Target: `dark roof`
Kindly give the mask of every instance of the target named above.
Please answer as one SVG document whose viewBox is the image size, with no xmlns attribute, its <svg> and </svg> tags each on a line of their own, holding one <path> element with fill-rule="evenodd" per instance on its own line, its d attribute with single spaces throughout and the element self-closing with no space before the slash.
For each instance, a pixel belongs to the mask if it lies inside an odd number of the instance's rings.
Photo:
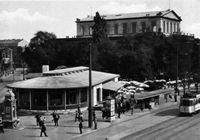
<svg viewBox="0 0 200 140">
<path fill-rule="evenodd" d="M 124 86 L 124 84 L 117 82 L 112 81 L 108 82 L 104 84 L 103 85 L 103 89 L 107 90 L 116 91 L 120 89 L 120 88 Z"/>
<path fill-rule="evenodd" d="M 88 67 L 80 66 L 79 67 L 75 67 L 62 69 L 58 69 L 50 71 L 44 72 L 43 75 L 54 74 L 66 74 L 72 72 L 79 72 L 90 69 Z"/>
<path fill-rule="evenodd" d="M 19 42 L 20 42 L 24 39 L 12 39 L 10 40 L 0 40 L 0 46 L 17 46 Z"/>
<path fill-rule="evenodd" d="M 161 94 L 169 94 L 173 91 L 175 90 L 172 89 L 162 89 L 158 90 L 149 92 L 144 92 L 138 95 L 135 95 L 135 97 L 137 100 L 141 100 L 144 99 L 158 96 Z"/>
<path fill-rule="evenodd" d="M 166 10 L 164 11 L 158 11 L 146 12 L 130 13 L 125 13 L 110 15 L 102 15 L 102 17 L 106 20 L 110 20 L 125 19 L 141 18 L 159 17 L 163 17 L 167 14 L 171 12 L 181 21 L 181 18 L 172 10 Z M 88 16 L 88 17 L 81 19 L 77 19 L 76 23 L 77 21 L 77 23 L 80 22 L 86 22 L 93 21 L 94 17 L 95 16 Z"/>
<path fill-rule="evenodd" d="M 27 73 L 29 74 L 25 75 L 26 79 L 36 78 L 37 77 L 41 77 L 42 75 L 42 73 Z"/>
<path fill-rule="evenodd" d="M 84 70 L 86 71 L 78 72 L 62 76 L 48 76 L 35 78 L 23 81 L 12 83 L 14 84 L 8 84 L 7 87 L 13 88 L 32 89 L 60 89 L 75 88 L 79 88 L 88 87 L 89 85 L 89 70 Z M 92 86 L 109 81 L 115 78 L 115 77 L 119 77 L 119 75 L 96 71 L 92 71 Z"/>
</svg>

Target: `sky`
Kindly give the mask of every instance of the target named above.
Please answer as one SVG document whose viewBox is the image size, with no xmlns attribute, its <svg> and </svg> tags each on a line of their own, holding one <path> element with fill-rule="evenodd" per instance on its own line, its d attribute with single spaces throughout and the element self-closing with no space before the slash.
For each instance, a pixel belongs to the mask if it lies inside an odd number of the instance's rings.
<svg viewBox="0 0 200 140">
<path fill-rule="evenodd" d="M 64 38 L 67 36 L 71 37 L 76 36 L 76 18 L 84 18 L 89 15 L 95 15 L 96 10 L 101 14 L 99 15 L 124 13 L 141 12 L 154 11 L 171 9 L 175 11 L 182 19 L 181 26 L 181 31 L 186 32 L 184 33 L 194 34 L 196 38 L 200 38 L 200 15 L 199 17 L 200 9 L 200 0 L 48 0 L 28 0 L 24 1 L 14 0 L 0 0 L 0 39 L 24 39 L 29 42 L 31 38 L 33 38 L 35 33 L 38 31 L 45 31 L 54 33 L 58 38 Z"/>
</svg>

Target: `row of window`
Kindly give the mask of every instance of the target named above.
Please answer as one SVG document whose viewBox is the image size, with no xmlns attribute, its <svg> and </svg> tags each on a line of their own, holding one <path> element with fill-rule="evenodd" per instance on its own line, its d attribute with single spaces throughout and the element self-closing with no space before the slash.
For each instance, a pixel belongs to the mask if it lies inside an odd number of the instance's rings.
<svg viewBox="0 0 200 140">
<path fill-rule="evenodd" d="M 87 102 L 87 89 L 85 88 L 82 89 L 80 89 L 80 95 L 78 89 L 72 89 L 66 90 L 66 104 L 68 105 L 73 104 L 77 104 L 79 99 L 81 103 Z M 49 96 L 49 105 L 64 105 L 64 100 L 63 98 L 64 94 L 64 90 L 51 90 L 48 92 Z M 31 91 L 31 98 L 33 100 L 31 101 L 33 106 L 46 106 L 46 93 L 43 91 L 39 91 L 40 90 L 36 91 Z M 30 98 L 28 93 L 30 92 L 30 91 L 26 90 L 21 90 L 19 94 L 20 101 L 19 102 L 20 106 L 25 106 L 29 107 L 30 102 Z"/>
<path fill-rule="evenodd" d="M 126 23 L 122 23 L 122 32 L 123 34 L 132 33 L 136 33 L 137 31 L 137 22 L 133 22 L 130 24 Z M 146 22 L 144 21 L 142 22 L 141 23 L 142 32 L 144 32 L 148 30 L 151 31 L 156 31 L 156 21 L 152 21 L 151 23 L 151 27 L 147 27 Z M 119 24 L 117 23 L 115 24 L 114 25 L 114 34 L 119 34 Z M 110 34 L 111 30 L 112 26 L 111 28 L 110 24 L 107 24 L 107 33 Z M 85 35 L 85 27 L 83 26 L 81 26 L 81 35 Z M 90 26 L 89 29 L 89 35 L 92 35 L 92 26 Z M 128 31 L 128 29 L 131 29 L 131 31 Z"/>
</svg>

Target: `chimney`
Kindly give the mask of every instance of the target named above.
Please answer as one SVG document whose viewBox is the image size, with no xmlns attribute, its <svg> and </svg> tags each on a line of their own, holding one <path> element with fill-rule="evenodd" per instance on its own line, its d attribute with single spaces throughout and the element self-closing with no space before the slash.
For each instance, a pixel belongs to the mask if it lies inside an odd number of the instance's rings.
<svg viewBox="0 0 200 140">
<path fill-rule="evenodd" d="M 42 73 L 49 71 L 49 65 L 43 65 L 42 68 Z"/>
</svg>

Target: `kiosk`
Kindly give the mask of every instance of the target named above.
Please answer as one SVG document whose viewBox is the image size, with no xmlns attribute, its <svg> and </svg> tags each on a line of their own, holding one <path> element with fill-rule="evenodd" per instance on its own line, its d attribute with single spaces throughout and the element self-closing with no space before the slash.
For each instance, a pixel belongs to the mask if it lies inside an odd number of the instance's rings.
<svg viewBox="0 0 200 140">
<path fill-rule="evenodd" d="M 16 103 L 16 101 L 14 93 L 10 90 L 8 90 L 5 96 L 4 106 L 3 119 L 3 123 L 5 127 L 8 127 L 13 128 L 17 126 L 17 124 L 19 121 L 17 118 Z"/>
</svg>

